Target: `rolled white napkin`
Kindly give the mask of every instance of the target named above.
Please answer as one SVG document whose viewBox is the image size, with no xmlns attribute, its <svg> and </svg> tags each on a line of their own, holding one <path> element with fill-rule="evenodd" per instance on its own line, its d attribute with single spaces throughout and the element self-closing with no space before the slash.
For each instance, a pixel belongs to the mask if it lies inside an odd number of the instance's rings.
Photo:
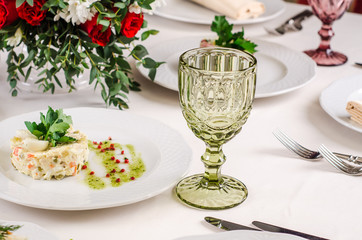
<svg viewBox="0 0 362 240">
<path fill-rule="evenodd" d="M 214 11 L 222 14 L 228 17 L 239 20 L 243 19 L 254 18 L 258 17 L 265 12 L 265 8 L 264 4 L 255 0 L 190 0 Z"/>
<path fill-rule="evenodd" d="M 349 101 L 347 104 L 346 108 L 347 112 L 351 115 L 351 119 L 356 122 L 362 125 L 362 101 Z"/>
</svg>

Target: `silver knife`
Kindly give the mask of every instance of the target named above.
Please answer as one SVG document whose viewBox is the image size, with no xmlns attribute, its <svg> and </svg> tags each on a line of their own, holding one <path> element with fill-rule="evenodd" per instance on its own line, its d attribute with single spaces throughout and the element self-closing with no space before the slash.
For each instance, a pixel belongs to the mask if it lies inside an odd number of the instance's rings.
<svg viewBox="0 0 362 240">
<path fill-rule="evenodd" d="M 229 231 L 230 230 L 251 230 L 260 231 L 262 230 L 258 229 L 250 227 L 245 226 L 227 221 L 220 219 L 212 217 L 204 217 L 205 221 L 221 229 Z"/>
<path fill-rule="evenodd" d="M 258 224 L 261 222 L 254 221 L 253 224 L 261 229 L 254 228 L 235 223 L 220 219 L 212 217 L 205 217 L 205 221 L 221 229 L 226 230 L 250 230 L 261 231 L 260 229 L 266 230 L 266 231 L 277 232 L 295 235 L 301 237 L 306 238 L 310 240 L 329 240 L 324 238 L 318 237 L 303 233 L 292 230 L 286 229 L 281 227 L 273 226 L 275 228 L 270 230 L 260 227 L 254 223 Z M 277 227 L 280 231 L 275 231 L 276 229 Z M 260 224 L 263 225 L 265 224 Z"/>
<path fill-rule="evenodd" d="M 265 28 L 268 32 L 277 35 L 282 35 L 286 32 L 290 30 L 293 31 L 298 31 L 302 29 L 302 27 L 301 22 L 305 19 L 313 15 L 313 12 L 307 9 L 300 13 L 287 20 L 287 21 L 280 26 L 274 29 L 270 28 Z"/>
<path fill-rule="evenodd" d="M 328 239 L 315 236 L 300 232 L 284 228 L 261 222 L 257 221 L 253 221 L 252 224 L 257 227 L 261 229 L 266 231 L 282 233 L 286 233 L 298 236 L 311 240 L 328 240 Z"/>
</svg>

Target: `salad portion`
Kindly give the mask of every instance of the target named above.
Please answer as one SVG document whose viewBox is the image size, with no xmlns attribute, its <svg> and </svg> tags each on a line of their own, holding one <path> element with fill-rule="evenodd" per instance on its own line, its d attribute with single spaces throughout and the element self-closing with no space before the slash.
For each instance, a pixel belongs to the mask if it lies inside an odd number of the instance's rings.
<svg viewBox="0 0 362 240">
<path fill-rule="evenodd" d="M 34 179 L 41 179 L 45 180 L 56 179 L 62 179 L 67 176 L 74 176 L 79 172 L 81 168 L 88 160 L 89 151 L 88 148 L 88 140 L 86 135 L 77 130 L 73 129 L 72 124 L 72 118 L 64 114 L 62 109 L 54 111 L 50 106 L 46 115 L 40 112 L 40 123 L 31 122 L 25 121 L 26 129 L 17 130 L 16 134 L 10 141 L 10 146 L 12 151 L 10 156 L 12 164 L 18 171 L 32 177 Z"/>
</svg>

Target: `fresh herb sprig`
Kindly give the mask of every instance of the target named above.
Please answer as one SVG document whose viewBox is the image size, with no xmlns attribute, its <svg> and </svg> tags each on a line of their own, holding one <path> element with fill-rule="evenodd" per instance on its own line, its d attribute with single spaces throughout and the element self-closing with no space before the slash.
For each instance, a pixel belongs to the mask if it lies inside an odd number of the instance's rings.
<svg viewBox="0 0 362 240">
<path fill-rule="evenodd" d="M 70 124 L 72 124 L 72 120 L 71 116 L 65 115 L 62 109 L 56 110 L 55 111 L 49 106 L 46 116 L 42 113 L 40 113 L 40 117 L 41 123 L 37 124 L 36 122 L 32 122 L 26 121 L 25 124 L 28 130 L 40 140 L 45 140 L 50 142 L 53 147 L 60 143 L 68 143 L 76 141 L 76 139 L 65 135 L 70 127 Z"/>
<path fill-rule="evenodd" d="M 5 240 L 5 237 L 9 235 L 11 232 L 15 231 L 21 227 L 20 225 L 0 225 L 0 240 Z"/>
<path fill-rule="evenodd" d="M 244 29 L 243 27 L 241 32 L 232 33 L 233 28 L 233 24 L 228 24 L 230 23 L 226 20 L 225 16 L 215 16 L 215 18 L 211 26 L 211 30 L 217 34 L 219 38 L 215 41 L 215 44 L 222 47 L 226 47 L 233 48 L 241 50 L 246 51 L 252 54 L 256 52 L 257 50 L 256 51 L 257 44 L 254 43 L 249 40 L 244 38 Z"/>
</svg>

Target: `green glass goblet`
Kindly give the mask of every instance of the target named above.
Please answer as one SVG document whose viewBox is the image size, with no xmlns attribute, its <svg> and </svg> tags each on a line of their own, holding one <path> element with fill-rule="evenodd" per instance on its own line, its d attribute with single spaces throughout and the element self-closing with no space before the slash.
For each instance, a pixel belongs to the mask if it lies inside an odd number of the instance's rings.
<svg viewBox="0 0 362 240">
<path fill-rule="evenodd" d="M 230 208 L 238 205 L 246 199 L 248 192 L 246 186 L 235 178 L 221 174 L 221 167 L 226 159 L 221 146 L 240 132 L 250 113 L 255 93 L 256 77 L 256 59 L 248 53 L 234 49 L 217 47 L 215 48 L 200 48 L 189 50 L 181 55 L 179 61 L 179 94 L 181 109 L 191 131 L 206 144 L 206 150 L 201 159 L 205 166 L 205 170 L 203 174 L 192 175 L 181 180 L 176 187 L 176 193 L 179 199 L 189 205 L 197 208 L 218 210 Z"/>
</svg>

